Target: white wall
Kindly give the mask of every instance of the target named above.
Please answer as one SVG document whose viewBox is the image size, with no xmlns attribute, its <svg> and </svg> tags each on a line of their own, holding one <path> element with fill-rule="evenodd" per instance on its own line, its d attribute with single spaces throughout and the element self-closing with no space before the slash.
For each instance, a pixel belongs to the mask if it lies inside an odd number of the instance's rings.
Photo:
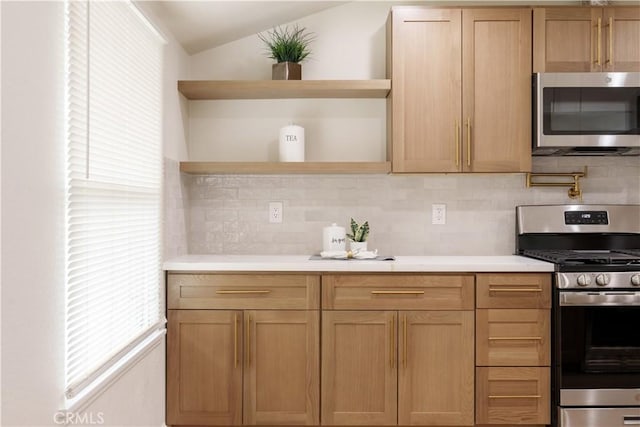
<svg viewBox="0 0 640 427">
<path fill-rule="evenodd" d="M 64 131 L 63 2 L 17 2 L 1 1 L 2 102 L 1 206 L 2 266 L 2 325 L 1 365 L 2 381 L 1 426 L 53 426 L 55 414 L 64 407 L 63 393 L 64 381 Z M 159 426 L 164 425 L 165 350 L 163 341 L 81 411 L 106 425 Z M 172 99 L 165 110 L 165 149 L 176 159 L 187 157 L 179 103 Z M 175 85 L 185 61 L 186 54 L 171 41 L 167 49 L 165 81 L 167 95 L 175 97 Z"/>
</svg>

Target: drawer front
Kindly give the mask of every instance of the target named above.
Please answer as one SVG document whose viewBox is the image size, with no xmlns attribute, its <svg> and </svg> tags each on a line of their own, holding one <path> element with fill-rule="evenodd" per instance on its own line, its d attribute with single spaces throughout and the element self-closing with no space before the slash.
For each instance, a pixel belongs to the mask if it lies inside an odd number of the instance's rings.
<svg viewBox="0 0 640 427">
<path fill-rule="evenodd" d="M 320 287 L 320 275 L 282 274 L 187 274 L 169 273 L 168 278 L 168 290 L 167 303 L 169 309 L 319 309 Z"/>
<path fill-rule="evenodd" d="M 423 275 L 413 274 L 401 275 L 367 274 L 337 275 L 330 274 L 322 276 L 323 309 L 347 309 L 351 310 L 366 309 L 378 309 L 391 310 L 395 309 L 458 310 L 472 310 L 474 306 L 474 275 L 443 275 L 433 274 Z"/>
<path fill-rule="evenodd" d="M 518 273 L 514 274 L 510 273 L 506 274 L 494 273 L 480 273 L 476 275 L 476 288 L 477 308 L 551 308 L 551 273 Z"/>
<path fill-rule="evenodd" d="M 510 425 L 527 424 L 550 424 L 550 369 L 538 367 L 478 367 L 476 371 L 476 424 L 506 424 Z"/>
<path fill-rule="evenodd" d="M 550 366 L 550 310 L 546 309 L 477 309 L 476 314 L 476 365 L 481 366 Z"/>
</svg>

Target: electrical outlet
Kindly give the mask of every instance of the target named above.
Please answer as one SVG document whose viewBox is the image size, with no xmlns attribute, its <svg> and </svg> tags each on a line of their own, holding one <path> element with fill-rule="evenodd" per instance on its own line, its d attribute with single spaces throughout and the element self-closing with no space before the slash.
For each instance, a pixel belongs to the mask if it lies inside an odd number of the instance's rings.
<svg viewBox="0 0 640 427">
<path fill-rule="evenodd" d="M 447 224 L 446 223 L 446 205 L 444 204 L 433 204 L 432 207 L 432 224 L 441 225 Z"/>
<path fill-rule="evenodd" d="M 283 219 L 283 202 L 269 202 L 269 223 L 282 223 Z"/>
</svg>

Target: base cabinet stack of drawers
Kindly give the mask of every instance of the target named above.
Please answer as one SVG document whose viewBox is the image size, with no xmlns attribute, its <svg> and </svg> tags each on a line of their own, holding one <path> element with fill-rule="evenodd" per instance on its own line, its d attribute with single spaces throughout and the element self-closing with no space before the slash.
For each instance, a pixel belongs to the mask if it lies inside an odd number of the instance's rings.
<svg viewBox="0 0 640 427">
<path fill-rule="evenodd" d="M 543 425 L 550 423 L 550 333 L 551 279 L 549 274 L 476 274 L 476 424 L 520 424 Z"/>
<path fill-rule="evenodd" d="M 459 426 L 490 425 L 544 425 L 550 421 L 549 359 L 550 275 L 533 273 L 339 273 L 332 274 L 274 273 L 169 273 L 167 277 L 168 336 L 167 341 L 167 425 L 389 425 Z"/>
</svg>

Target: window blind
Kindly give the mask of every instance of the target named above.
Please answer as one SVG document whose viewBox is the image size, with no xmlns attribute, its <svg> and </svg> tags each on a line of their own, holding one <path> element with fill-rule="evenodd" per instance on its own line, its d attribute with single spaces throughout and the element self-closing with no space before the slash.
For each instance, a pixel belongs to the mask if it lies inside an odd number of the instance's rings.
<svg viewBox="0 0 640 427">
<path fill-rule="evenodd" d="M 92 384 L 111 367 L 120 361 L 138 344 L 165 327 L 162 313 L 160 251 L 162 163 L 161 109 L 162 41 L 131 3 L 122 1 L 102 2 L 68 1 L 66 5 L 66 64 L 67 194 L 66 311 L 66 397 L 72 399 Z"/>
</svg>

